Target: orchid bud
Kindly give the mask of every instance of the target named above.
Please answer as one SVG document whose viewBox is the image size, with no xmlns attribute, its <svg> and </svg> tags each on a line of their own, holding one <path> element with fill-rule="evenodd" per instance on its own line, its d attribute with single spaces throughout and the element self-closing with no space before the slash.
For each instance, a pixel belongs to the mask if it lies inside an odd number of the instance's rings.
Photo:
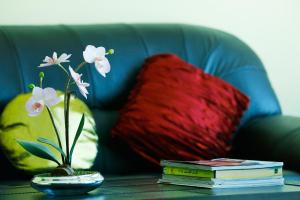
<svg viewBox="0 0 300 200">
<path fill-rule="evenodd" d="M 43 79 L 45 75 L 44 72 L 40 72 L 39 75 L 40 78 Z"/>
<path fill-rule="evenodd" d="M 107 54 L 114 54 L 114 49 L 109 49 L 107 52 Z"/>
<path fill-rule="evenodd" d="M 32 83 L 27 86 L 30 90 L 31 90 L 36 86 Z"/>
</svg>

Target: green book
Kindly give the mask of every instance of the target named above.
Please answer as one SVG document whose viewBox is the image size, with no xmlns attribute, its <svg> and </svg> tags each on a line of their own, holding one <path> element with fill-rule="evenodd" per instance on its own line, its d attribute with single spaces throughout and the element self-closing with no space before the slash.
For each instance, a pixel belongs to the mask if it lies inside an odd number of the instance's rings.
<svg viewBox="0 0 300 200">
<path fill-rule="evenodd" d="M 183 168 L 175 167 L 170 167 L 168 166 L 163 168 L 163 173 L 167 175 L 185 176 L 194 177 L 208 178 L 227 179 L 233 179 L 254 178 L 268 177 L 277 176 L 282 176 L 282 168 L 275 168 L 277 167 L 271 168 L 253 169 L 249 169 L 243 170 L 245 169 L 235 170 L 229 170 L 215 171 L 196 169 Z"/>
<path fill-rule="evenodd" d="M 184 168 L 176 167 L 167 166 L 163 168 L 163 173 L 167 175 L 177 175 L 184 176 L 199 177 L 210 178 L 214 178 L 215 176 L 214 171 L 207 170 L 195 169 Z"/>
</svg>

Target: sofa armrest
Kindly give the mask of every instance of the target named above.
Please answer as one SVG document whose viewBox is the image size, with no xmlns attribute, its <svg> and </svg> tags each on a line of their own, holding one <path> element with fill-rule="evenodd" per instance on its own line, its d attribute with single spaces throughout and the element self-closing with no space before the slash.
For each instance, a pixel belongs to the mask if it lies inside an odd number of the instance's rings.
<svg viewBox="0 0 300 200">
<path fill-rule="evenodd" d="M 278 161 L 283 161 L 286 168 L 300 170 L 300 117 L 285 116 L 279 115 L 277 116 L 272 116 L 257 118 L 252 120 L 243 126 L 235 137 L 233 141 L 233 155 L 236 157 L 251 159 L 269 160 Z"/>
</svg>

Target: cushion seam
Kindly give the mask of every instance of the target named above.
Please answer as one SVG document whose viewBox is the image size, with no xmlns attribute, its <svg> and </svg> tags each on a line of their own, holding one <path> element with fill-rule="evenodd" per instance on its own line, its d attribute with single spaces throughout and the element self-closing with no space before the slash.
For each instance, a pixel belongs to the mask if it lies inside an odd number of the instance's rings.
<svg viewBox="0 0 300 200">
<path fill-rule="evenodd" d="M 237 72 L 247 70 L 255 70 L 261 72 L 265 74 L 267 74 L 265 70 L 257 67 L 254 65 L 246 65 L 236 68 L 235 69 L 220 75 L 220 76 L 218 77 L 223 78 Z"/>
<path fill-rule="evenodd" d="M 189 58 L 187 48 L 186 38 L 183 27 L 181 25 L 177 25 L 179 26 L 180 33 L 181 32 L 183 43 L 183 47 L 185 55 L 185 59 L 188 63 L 189 62 Z"/>
<path fill-rule="evenodd" d="M 14 62 L 18 72 L 20 81 L 20 88 L 25 92 L 26 90 L 24 77 L 24 73 L 21 66 L 21 62 L 19 54 L 16 46 L 11 37 L 7 34 L 3 28 L 0 30 L 4 37 L 7 41 L 9 45 L 10 50 L 11 48 L 11 54 L 12 52 L 14 59 L 15 57 L 15 62 Z"/>
<path fill-rule="evenodd" d="M 146 42 L 144 38 L 140 32 L 131 24 L 124 23 L 124 25 L 128 27 L 130 29 L 131 29 L 134 34 L 137 35 L 142 44 L 143 48 L 144 47 L 147 57 L 151 56 L 150 55 L 150 52 Z"/>
</svg>

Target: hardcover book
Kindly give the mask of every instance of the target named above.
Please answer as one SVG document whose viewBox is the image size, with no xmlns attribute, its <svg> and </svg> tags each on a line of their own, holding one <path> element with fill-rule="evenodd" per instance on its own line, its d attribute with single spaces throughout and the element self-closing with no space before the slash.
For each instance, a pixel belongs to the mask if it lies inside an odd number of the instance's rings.
<svg viewBox="0 0 300 200">
<path fill-rule="evenodd" d="M 239 169 L 212 171 L 213 170 L 194 169 L 178 167 L 167 166 L 163 168 L 163 173 L 166 175 L 172 175 L 183 176 L 208 178 L 229 179 L 255 178 L 268 177 L 274 176 L 279 177 L 277 176 L 282 176 L 282 167 L 270 167 L 266 168 L 250 169 Z"/>
<path fill-rule="evenodd" d="M 158 183 L 163 183 L 179 185 L 191 186 L 207 188 L 236 188 L 249 187 L 268 186 L 272 186 L 283 185 L 285 180 L 281 177 L 270 177 L 262 179 L 249 179 L 227 180 L 221 180 L 215 179 L 205 180 L 197 179 L 189 177 L 190 178 L 176 176 L 178 177 L 172 176 L 174 177 L 166 176 L 168 177 L 163 177 L 159 179 Z"/>
<path fill-rule="evenodd" d="M 225 158 L 220 158 L 216 159 L 209 160 L 193 161 L 182 161 L 166 160 L 162 160 L 161 162 L 161 166 L 168 166 L 184 168 L 195 169 L 212 170 L 210 171 L 219 170 L 223 170 L 244 169 L 253 169 L 266 168 L 277 167 L 281 167 L 283 166 L 283 162 L 262 161 L 250 160 L 233 159 Z"/>
</svg>

